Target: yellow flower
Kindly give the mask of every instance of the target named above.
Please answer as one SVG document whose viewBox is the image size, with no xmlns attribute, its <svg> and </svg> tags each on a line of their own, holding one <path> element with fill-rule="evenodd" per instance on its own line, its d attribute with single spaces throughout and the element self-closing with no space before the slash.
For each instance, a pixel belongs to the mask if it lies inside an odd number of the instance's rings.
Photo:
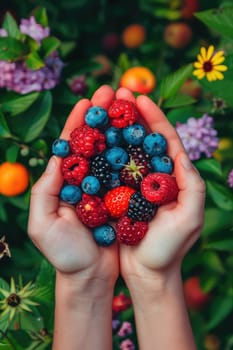
<svg viewBox="0 0 233 350">
<path fill-rule="evenodd" d="M 31 306 L 39 305 L 30 299 L 35 295 L 35 288 L 32 284 L 32 282 L 27 283 L 25 286 L 21 286 L 21 288 L 16 288 L 15 282 L 13 278 L 11 278 L 10 286 L 7 284 L 5 284 L 5 288 L 0 288 L 0 320 L 4 318 L 4 319 L 8 319 L 8 322 L 11 322 L 17 314 L 23 312 L 23 311 L 32 312 Z"/>
<path fill-rule="evenodd" d="M 195 69 L 196 68 L 193 72 L 194 75 L 200 80 L 206 77 L 208 81 L 212 82 L 210 81 L 220 80 L 224 79 L 224 75 L 221 73 L 228 69 L 227 66 L 222 64 L 223 63 L 225 59 L 223 50 L 215 51 L 213 44 L 206 49 L 205 47 L 201 47 L 200 53 L 197 56 L 197 60 L 194 64 Z"/>
</svg>

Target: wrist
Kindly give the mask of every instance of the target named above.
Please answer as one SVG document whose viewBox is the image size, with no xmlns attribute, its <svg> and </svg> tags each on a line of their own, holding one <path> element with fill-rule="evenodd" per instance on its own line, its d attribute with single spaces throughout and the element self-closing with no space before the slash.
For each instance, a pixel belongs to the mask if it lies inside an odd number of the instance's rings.
<svg viewBox="0 0 233 350">
<path fill-rule="evenodd" d="M 129 274 L 125 280 L 128 288 L 134 303 L 141 305 L 144 305 L 158 302 L 168 295 L 174 295 L 183 296 L 182 286 L 182 282 L 181 273 L 179 266 L 174 267 L 165 271 L 151 271 L 148 273 L 141 274 L 141 273 Z"/>
</svg>

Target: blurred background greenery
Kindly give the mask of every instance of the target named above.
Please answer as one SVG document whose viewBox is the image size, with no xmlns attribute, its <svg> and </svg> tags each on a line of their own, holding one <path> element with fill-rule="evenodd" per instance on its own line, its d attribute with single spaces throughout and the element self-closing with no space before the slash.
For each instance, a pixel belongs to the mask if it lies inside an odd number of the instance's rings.
<svg viewBox="0 0 233 350">
<path fill-rule="evenodd" d="M 219 144 L 208 157 L 204 153 L 193 160 L 207 184 L 207 195 L 205 213 L 205 224 L 200 238 L 185 258 L 182 272 L 187 296 L 190 318 L 199 350 L 233 350 L 233 334 L 232 330 L 233 310 L 232 258 L 233 246 L 233 174 L 229 180 L 230 171 L 233 167 L 233 100 L 232 96 L 233 72 L 233 5 L 231 1 L 163 0 L 112 1 L 100 0 L 61 0 L 57 2 L 50 0 L 8 0 L 7 4 L 0 4 L 0 28 L 7 30 L 8 34 L 0 33 L 0 235 L 0 341 L 0 349 L 50 349 L 53 330 L 53 306 L 54 271 L 28 239 L 27 228 L 30 188 L 43 171 L 51 152 L 51 144 L 58 136 L 71 109 L 79 99 L 91 96 L 100 85 L 107 83 L 115 89 L 120 85 L 128 87 L 129 80 L 137 76 L 145 82 L 142 88 L 134 82 L 135 93 L 146 93 L 162 108 L 175 128 L 180 123 L 186 123 L 190 117 L 201 118 L 205 113 L 212 117 Z M 114 349 L 126 349 L 127 338 L 137 347 L 132 307 L 125 297 L 129 297 L 124 281 L 120 279 L 116 289 L 116 303 L 123 303 L 122 307 L 113 306 L 114 321 L 118 321 L 118 326 L 114 328 Z M 224 52 L 227 69 L 222 80 L 210 81 L 205 77 L 199 81 L 193 74 L 193 65 L 202 46 L 207 48 L 211 45 Z M 49 35 L 41 41 L 19 32 L 19 24 L 22 19 L 28 19 L 33 15 L 38 23 L 51 29 Z M 50 70 L 42 85 L 34 88 L 32 75 L 25 77 L 28 70 L 44 72 L 45 68 Z M 17 301 L 6 298 L 15 294 L 27 305 L 28 298 L 38 304 L 30 305 L 31 313 L 19 308 Z M 125 337 L 119 336 L 117 327 L 127 321 L 132 324 L 133 330 Z M 23 179 L 19 186 L 19 193 L 9 182 L 10 177 L 15 175 Z M 16 168 L 2 167 L 7 161 L 12 165 L 19 163 L 25 168 L 29 177 Z M 24 76 L 17 75 L 12 81 L 16 67 L 24 71 Z M 137 71 L 128 76 L 123 75 L 133 67 L 137 67 Z M 9 73 L 11 82 L 5 83 Z M 18 285 L 15 291 L 13 281 Z M 150 70 L 146 74 L 144 68 Z"/>
</svg>

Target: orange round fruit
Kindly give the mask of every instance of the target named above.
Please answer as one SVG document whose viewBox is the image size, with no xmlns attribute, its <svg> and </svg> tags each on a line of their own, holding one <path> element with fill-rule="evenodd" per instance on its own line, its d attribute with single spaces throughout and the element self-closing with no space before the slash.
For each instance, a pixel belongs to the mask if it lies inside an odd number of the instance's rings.
<svg viewBox="0 0 233 350">
<path fill-rule="evenodd" d="M 142 45 L 145 41 L 146 37 L 146 31 L 144 26 L 140 24 L 134 23 L 136 24 L 131 24 L 126 27 L 125 28 L 122 33 L 122 42 L 124 45 L 126 47 L 130 49 L 137 48 Z"/>
<path fill-rule="evenodd" d="M 0 165 L 0 194 L 4 195 L 5 196 L 16 196 L 24 192 L 27 188 L 29 184 L 29 173 L 26 167 L 22 164 L 17 162 L 13 163 L 7 162 L 5 162 Z"/>
<path fill-rule="evenodd" d="M 135 66 L 125 71 L 121 77 L 119 82 L 119 86 L 127 88 L 133 92 L 136 92 L 142 94 L 147 94 L 151 92 L 152 92 L 156 85 L 156 78 L 152 71 L 146 67 L 142 66 Z"/>
</svg>

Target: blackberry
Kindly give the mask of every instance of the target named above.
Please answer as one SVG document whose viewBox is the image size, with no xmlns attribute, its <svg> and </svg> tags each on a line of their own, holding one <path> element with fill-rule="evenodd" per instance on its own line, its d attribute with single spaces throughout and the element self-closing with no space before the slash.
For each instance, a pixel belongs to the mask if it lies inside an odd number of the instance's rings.
<svg viewBox="0 0 233 350">
<path fill-rule="evenodd" d="M 112 177 L 111 172 L 111 167 L 104 156 L 100 155 L 99 155 L 92 159 L 90 166 L 90 171 L 91 175 L 95 176 L 100 182 L 101 184 L 106 185 L 110 182 Z"/>
<path fill-rule="evenodd" d="M 157 210 L 157 206 L 146 200 L 140 192 L 135 192 L 135 193 L 131 195 L 127 214 L 128 217 L 134 220 L 139 221 L 149 222 L 154 216 Z"/>
</svg>

